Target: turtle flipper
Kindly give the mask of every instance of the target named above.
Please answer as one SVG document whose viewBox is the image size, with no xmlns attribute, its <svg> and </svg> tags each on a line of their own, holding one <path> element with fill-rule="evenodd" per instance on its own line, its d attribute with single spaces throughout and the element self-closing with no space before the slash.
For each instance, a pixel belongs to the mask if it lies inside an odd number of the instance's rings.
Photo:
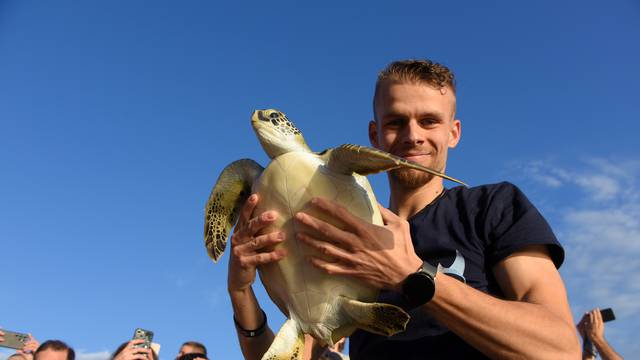
<svg viewBox="0 0 640 360">
<path fill-rule="evenodd" d="M 304 351 L 304 335 L 295 321 L 289 318 L 283 325 L 277 334 L 267 352 L 263 355 L 262 360 L 302 360 Z"/>
<path fill-rule="evenodd" d="M 414 169 L 426 172 L 463 185 L 467 186 L 464 182 L 448 176 L 442 173 L 407 160 L 401 157 L 373 148 L 364 146 L 349 144 L 345 144 L 332 149 L 327 154 L 327 167 L 334 171 L 348 175 L 350 175 L 355 172 L 361 175 L 366 175 L 390 170 L 401 167 Z"/>
<path fill-rule="evenodd" d="M 216 262 L 221 256 L 226 246 L 229 235 L 233 226 L 237 221 L 241 207 L 244 203 L 251 193 L 253 183 L 263 171 L 263 167 L 251 159 L 241 159 L 231 163 L 223 170 L 211 192 L 205 207 L 205 222 L 204 231 L 205 243 L 210 257 Z"/>
<path fill-rule="evenodd" d="M 386 336 L 390 336 L 405 330 L 410 317 L 402 308 L 394 305 L 382 303 L 367 303 L 343 297 L 340 297 L 342 300 L 340 305 L 345 311 L 348 316 L 351 317 L 355 326 L 370 332 Z M 336 333 L 336 340 L 345 335 Z"/>
</svg>

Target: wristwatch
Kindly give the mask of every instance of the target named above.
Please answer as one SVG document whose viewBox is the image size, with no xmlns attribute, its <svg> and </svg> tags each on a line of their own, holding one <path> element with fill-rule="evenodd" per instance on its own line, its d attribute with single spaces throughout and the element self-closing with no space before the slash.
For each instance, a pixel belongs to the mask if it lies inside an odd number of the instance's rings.
<svg viewBox="0 0 640 360">
<path fill-rule="evenodd" d="M 408 275 L 401 285 L 402 294 L 409 305 L 413 308 L 420 306 L 427 303 L 433 298 L 435 291 L 435 277 L 437 272 L 437 268 L 425 261 L 424 261 L 421 267 L 414 273 Z"/>
</svg>

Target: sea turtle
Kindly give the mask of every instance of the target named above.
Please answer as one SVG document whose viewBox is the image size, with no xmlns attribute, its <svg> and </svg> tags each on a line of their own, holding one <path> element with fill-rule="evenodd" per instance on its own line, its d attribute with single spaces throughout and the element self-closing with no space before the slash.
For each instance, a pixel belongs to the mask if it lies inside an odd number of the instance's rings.
<svg viewBox="0 0 640 360">
<path fill-rule="evenodd" d="M 383 224 L 374 194 L 365 175 L 402 167 L 424 171 L 456 182 L 460 181 L 397 156 L 369 147 L 347 144 L 317 153 L 311 151 L 300 132 L 280 110 L 256 110 L 250 120 L 262 146 L 272 161 L 266 169 L 251 159 L 236 160 L 223 170 L 207 201 L 205 211 L 205 244 L 211 257 L 216 262 L 223 253 L 232 227 L 238 218 L 240 207 L 252 192 L 260 193 L 261 199 L 254 213 L 258 214 L 266 210 L 276 210 L 280 215 L 277 222 L 260 233 L 282 230 L 287 233 L 286 240 L 277 246 L 285 246 L 288 255 L 280 261 L 259 268 L 260 277 L 271 298 L 288 317 L 263 359 L 298 359 L 303 355 L 304 333 L 309 334 L 321 342 L 329 345 L 350 334 L 357 328 L 388 336 L 404 330 L 409 317 L 400 307 L 375 302 L 378 291 L 353 278 L 327 275 L 307 262 L 304 258 L 309 255 L 323 257 L 323 255 L 294 238 L 294 214 L 304 208 L 312 197 L 320 196 L 334 200 L 346 207 L 356 216 L 376 224 Z"/>
</svg>

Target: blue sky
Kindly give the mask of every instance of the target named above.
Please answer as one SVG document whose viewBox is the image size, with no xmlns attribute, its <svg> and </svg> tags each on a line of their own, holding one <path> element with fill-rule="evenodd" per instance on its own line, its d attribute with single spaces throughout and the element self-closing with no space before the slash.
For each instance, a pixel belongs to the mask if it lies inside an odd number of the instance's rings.
<svg viewBox="0 0 640 360">
<path fill-rule="evenodd" d="M 155 331 L 164 358 L 174 358 L 182 341 L 196 339 L 208 345 L 213 359 L 240 359 L 226 288 L 227 256 L 214 266 L 203 248 L 203 207 L 221 168 L 237 158 L 250 157 L 265 165 L 267 159 L 248 125 L 253 108 L 279 108 L 297 123 L 312 148 L 318 150 L 344 143 L 368 144 L 367 128 L 376 73 L 393 59 L 429 57 L 452 67 L 458 78 L 458 113 L 463 125 L 462 142 L 450 156 L 448 173 L 473 185 L 507 180 L 518 184 L 549 220 L 568 253 L 562 270 L 576 321 L 591 306 L 613 307 L 619 319 L 607 324 L 606 337 L 626 357 L 640 352 L 635 335 L 640 317 L 640 175 L 638 90 L 640 79 L 640 5 L 634 0 L 595 1 L 473 2 L 396 1 L 302 2 L 111 1 L 107 2 L 65 1 L 45 2 L 0 0 L 0 244 L 3 273 L 0 289 L 0 327 L 32 333 L 39 339 L 61 338 L 77 348 L 83 360 L 102 360 L 140 326 Z M 275 330 L 284 320 L 260 288 L 259 297 Z M 388 192 L 385 176 L 377 174 L 371 181 L 381 202 L 386 205 Z"/>
</svg>

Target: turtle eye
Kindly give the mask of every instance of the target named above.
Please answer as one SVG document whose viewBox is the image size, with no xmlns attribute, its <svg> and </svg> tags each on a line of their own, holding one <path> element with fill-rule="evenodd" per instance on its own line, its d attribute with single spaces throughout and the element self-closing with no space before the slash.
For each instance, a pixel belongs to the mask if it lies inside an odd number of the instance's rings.
<svg viewBox="0 0 640 360">
<path fill-rule="evenodd" d="M 277 112 L 273 112 L 269 115 L 272 119 L 277 118 L 279 117 L 279 115 Z"/>
<path fill-rule="evenodd" d="M 258 111 L 258 116 L 259 120 L 264 121 L 268 121 L 270 120 L 266 117 L 265 116 L 263 111 Z"/>
</svg>

